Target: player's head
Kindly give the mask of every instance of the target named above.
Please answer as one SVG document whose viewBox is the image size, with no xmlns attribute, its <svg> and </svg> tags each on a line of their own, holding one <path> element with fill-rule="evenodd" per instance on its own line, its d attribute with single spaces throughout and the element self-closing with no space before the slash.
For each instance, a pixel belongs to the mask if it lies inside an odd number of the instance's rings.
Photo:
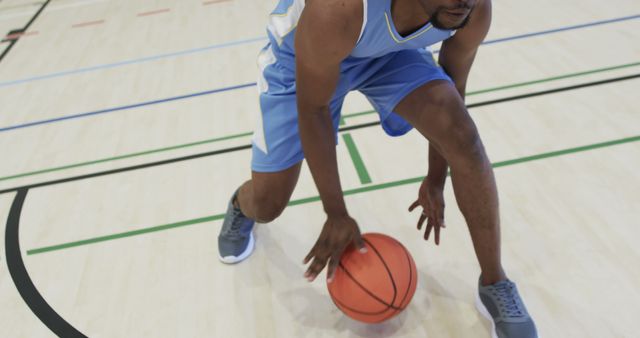
<svg viewBox="0 0 640 338">
<path fill-rule="evenodd" d="M 456 30 L 464 27 L 469 20 L 470 15 L 476 4 L 477 0 L 418 0 L 424 9 L 431 17 L 430 21 L 433 26 L 439 29 Z"/>
</svg>

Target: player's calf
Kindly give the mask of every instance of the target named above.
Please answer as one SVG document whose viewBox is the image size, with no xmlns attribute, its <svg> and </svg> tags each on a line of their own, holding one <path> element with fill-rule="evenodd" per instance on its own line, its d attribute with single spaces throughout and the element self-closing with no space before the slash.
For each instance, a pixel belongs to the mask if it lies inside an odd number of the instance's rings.
<svg viewBox="0 0 640 338">
<path fill-rule="evenodd" d="M 253 201 L 253 208 L 255 215 L 255 220 L 260 223 L 268 223 L 274 220 L 282 214 L 287 205 L 289 198 L 279 198 L 267 192 L 255 194 L 254 192 Z"/>
</svg>

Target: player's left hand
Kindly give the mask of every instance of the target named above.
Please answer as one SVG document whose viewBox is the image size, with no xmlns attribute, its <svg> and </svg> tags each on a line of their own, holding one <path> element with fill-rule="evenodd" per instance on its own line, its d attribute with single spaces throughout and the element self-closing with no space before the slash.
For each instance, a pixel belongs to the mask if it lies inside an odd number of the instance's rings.
<svg viewBox="0 0 640 338">
<path fill-rule="evenodd" d="M 440 242 L 440 229 L 446 227 L 444 220 L 444 210 L 445 206 L 443 194 L 444 186 L 444 182 L 434 182 L 427 176 L 423 181 L 419 190 L 418 198 L 408 209 L 411 213 L 417 206 L 422 206 L 423 210 L 417 224 L 417 229 L 421 230 L 424 222 L 427 221 L 427 225 L 424 236 L 427 241 L 433 228 L 435 235 L 435 242 L 438 246 Z"/>
</svg>

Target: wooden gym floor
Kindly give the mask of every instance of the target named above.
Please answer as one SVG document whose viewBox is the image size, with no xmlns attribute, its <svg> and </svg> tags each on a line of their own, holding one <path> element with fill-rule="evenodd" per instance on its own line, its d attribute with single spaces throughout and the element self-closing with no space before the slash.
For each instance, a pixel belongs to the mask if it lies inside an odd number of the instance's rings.
<svg viewBox="0 0 640 338">
<path fill-rule="evenodd" d="M 75 332 L 94 337 L 489 337 L 488 325 L 475 310 L 473 302 L 479 272 L 466 227 L 447 184 L 447 225 L 440 247 L 422 240 L 415 227 L 417 215 L 406 212 L 427 169 L 427 144 L 415 131 L 401 138 L 388 138 L 378 126 L 362 126 L 377 120 L 366 100 L 357 92 L 348 97 L 343 110 L 344 122 L 338 147 L 339 164 L 349 210 L 366 232 L 383 232 L 398 238 L 412 253 L 419 269 L 418 287 L 412 305 L 399 317 L 380 325 L 363 325 L 344 317 L 332 304 L 322 278 L 311 285 L 304 280 L 302 260 L 319 233 L 324 217 L 309 172 L 305 167 L 291 205 L 276 222 L 256 228 L 257 250 L 249 260 L 233 267 L 217 261 L 216 237 L 229 196 L 249 175 L 250 151 L 246 150 L 258 111 L 256 55 L 265 42 L 265 24 L 276 1 L 222 0 L 215 1 L 33 0 L 1 0 L 0 5 L 0 54 L 0 219 L 6 227 L 0 234 L 0 337 L 53 337 L 55 332 Z M 517 282 L 543 337 L 637 337 L 640 297 L 640 169 L 640 4 L 637 0 L 529 1 L 494 1 L 494 22 L 486 44 L 481 48 L 469 82 L 468 104 L 493 162 L 500 192 L 505 264 L 510 277 Z"/>
</svg>

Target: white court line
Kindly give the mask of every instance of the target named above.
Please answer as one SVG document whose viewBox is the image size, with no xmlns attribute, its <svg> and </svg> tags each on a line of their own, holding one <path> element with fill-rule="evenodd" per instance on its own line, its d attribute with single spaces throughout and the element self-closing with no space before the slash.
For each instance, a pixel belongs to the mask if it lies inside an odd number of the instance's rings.
<svg viewBox="0 0 640 338">
<path fill-rule="evenodd" d="M 4 21 L 15 18 L 20 17 L 33 15 L 37 10 L 37 8 L 34 8 L 33 11 L 25 12 L 21 12 L 10 14 L 0 15 L 0 21 Z"/>
<path fill-rule="evenodd" d="M 0 12 L 11 12 L 17 9 L 20 9 L 30 7 L 37 7 L 37 8 L 44 4 L 44 1 L 40 2 L 34 2 L 27 4 L 15 5 L 11 5 L 6 7 L 0 6 Z M 2 2 L 2 0 L 0 0 L 0 5 Z"/>
<path fill-rule="evenodd" d="M 76 2 L 64 5 L 52 6 L 46 10 L 50 11 L 55 11 L 70 8 L 82 6 L 96 3 L 100 3 L 110 1 L 108 0 L 82 0 L 80 1 L 76 1 Z"/>
<path fill-rule="evenodd" d="M 44 10 L 48 12 L 58 11 L 61 10 L 78 7 L 92 4 L 106 2 L 110 0 L 81 0 L 70 4 L 52 5 Z M 28 16 L 33 16 L 36 11 L 37 11 L 39 7 L 31 11 L 27 11 L 4 15 L 0 15 L 0 21 L 3 21 L 19 17 Z"/>
</svg>

